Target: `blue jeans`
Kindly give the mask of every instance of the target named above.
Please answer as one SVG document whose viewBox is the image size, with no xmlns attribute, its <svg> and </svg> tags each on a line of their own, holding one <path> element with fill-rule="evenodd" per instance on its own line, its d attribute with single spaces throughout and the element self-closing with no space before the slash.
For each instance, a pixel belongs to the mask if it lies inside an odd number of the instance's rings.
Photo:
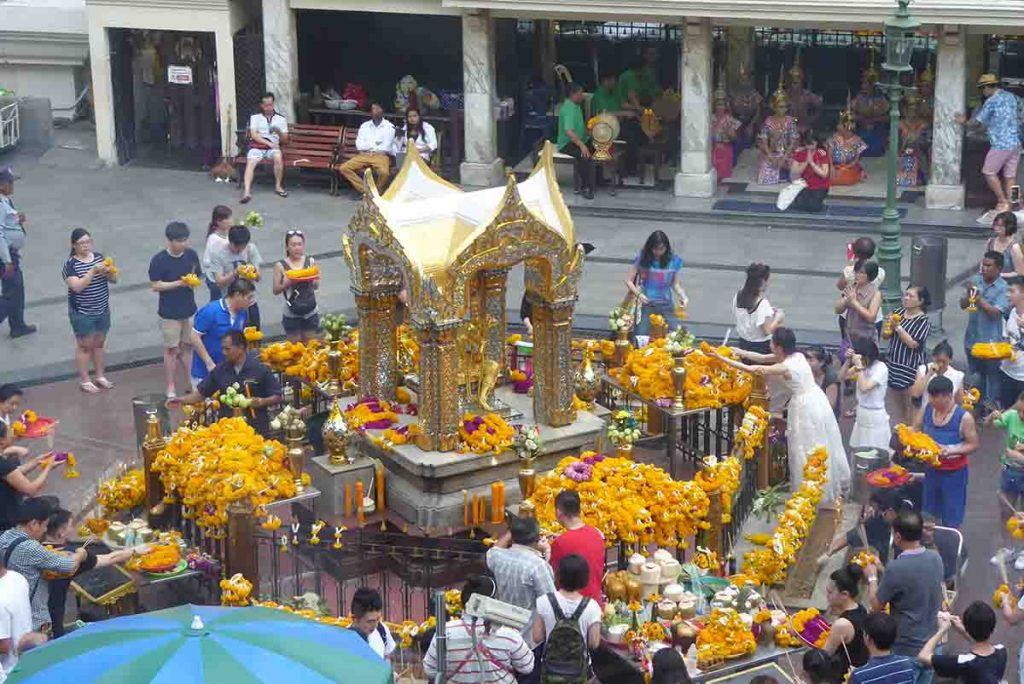
<svg viewBox="0 0 1024 684">
<path fill-rule="evenodd" d="M 640 320 L 637 324 L 634 331 L 635 335 L 650 335 L 650 320 L 649 318 L 651 314 L 658 314 L 663 317 L 671 332 L 680 324 L 675 315 L 675 308 L 672 302 L 652 302 L 642 305 Z"/>
<path fill-rule="evenodd" d="M 1000 491 L 1012 502 L 1018 498 L 1024 496 L 1024 469 L 1020 468 L 1004 466 L 1001 471 L 1000 478 Z"/>
<path fill-rule="evenodd" d="M 970 378 L 981 394 L 982 400 L 993 406 L 998 406 L 1002 396 L 1002 380 L 1004 375 L 1000 369 L 1000 361 L 991 359 L 978 359 L 971 356 L 969 346 L 966 350 Z"/>
</svg>

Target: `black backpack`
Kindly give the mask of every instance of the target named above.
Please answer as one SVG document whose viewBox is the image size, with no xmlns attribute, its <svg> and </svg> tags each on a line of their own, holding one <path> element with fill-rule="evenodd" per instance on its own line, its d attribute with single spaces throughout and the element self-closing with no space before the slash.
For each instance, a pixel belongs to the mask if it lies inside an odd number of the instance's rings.
<svg viewBox="0 0 1024 684">
<path fill-rule="evenodd" d="M 291 292 L 285 295 L 285 302 L 292 314 L 299 317 L 306 317 L 314 311 L 317 305 L 314 291 L 311 283 L 303 282 L 295 284 L 292 288 Z M 310 257 L 306 256 L 302 266 L 307 269 L 310 265 Z M 286 260 L 279 260 L 286 272 L 290 267 Z"/>
<path fill-rule="evenodd" d="M 591 599 L 584 597 L 572 615 L 568 617 L 564 614 L 554 592 L 546 595 L 552 607 L 555 618 L 555 624 L 547 638 L 541 669 L 541 684 L 583 684 L 589 680 L 590 656 L 586 638 L 580 628 L 579 619 Z"/>
</svg>

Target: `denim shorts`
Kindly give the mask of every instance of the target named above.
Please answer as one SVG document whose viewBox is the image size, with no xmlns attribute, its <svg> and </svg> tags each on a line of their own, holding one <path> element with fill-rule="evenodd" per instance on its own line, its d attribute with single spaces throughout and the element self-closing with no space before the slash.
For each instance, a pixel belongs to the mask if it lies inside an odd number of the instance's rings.
<svg viewBox="0 0 1024 684">
<path fill-rule="evenodd" d="M 69 315 L 71 326 L 76 337 L 79 338 L 87 337 L 96 334 L 106 334 L 110 328 L 110 314 L 109 309 L 101 314 L 86 314 L 69 309 Z"/>
<path fill-rule="evenodd" d="M 1024 496 L 1024 469 L 1017 468 L 1003 467 L 1000 476 L 1000 491 L 1009 497 L 1012 501 L 1018 497 Z"/>
</svg>

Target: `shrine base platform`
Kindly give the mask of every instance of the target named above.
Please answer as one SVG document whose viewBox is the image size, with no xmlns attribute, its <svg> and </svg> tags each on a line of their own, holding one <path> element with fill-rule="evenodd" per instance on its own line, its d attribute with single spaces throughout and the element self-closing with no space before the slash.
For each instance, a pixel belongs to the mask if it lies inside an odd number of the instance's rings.
<svg viewBox="0 0 1024 684">
<path fill-rule="evenodd" d="M 521 500 L 517 476 L 521 464 L 513 452 L 508 451 L 497 456 L 450 452 L 426 452 L 411 444 L 399 445 L 385 449 L 367 439 L 361 439 L 353 447 L 361 454 L 385 463 L 387 507 L 407 522 L 429 536 L 443 536 L 465 527 L 463 522 L 465 489 L 471 500 L 474 495 L 487 497 L 490 517 L 491 484 L 499 480 L 504 481 L 506 508 L 513 508 Z M 598 440 L 605 430 L 605 421 L 590 412 L 579 411 L 575 423 L 562 427 L 539 426 L 545 450 L 534 464 L 538 474 L 551 470 L 565 456 L 596 448 Z M 518 423 L 534 424 L 532 397 L 513 393 L 508 386 L 496 390 L 496 396 L 523 414 Z M 401 415 L 400 420 L 404 423 L 415 422 L 415 417 Z"/>
</svg>

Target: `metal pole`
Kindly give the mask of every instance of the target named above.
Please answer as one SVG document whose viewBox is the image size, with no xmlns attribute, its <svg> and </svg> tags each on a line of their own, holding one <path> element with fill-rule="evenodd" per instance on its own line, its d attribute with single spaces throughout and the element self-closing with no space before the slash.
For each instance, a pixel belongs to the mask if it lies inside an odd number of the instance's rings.
<svg viewBox="0 0 1024 684">
<path fill-rule="evenodd" d="M 436 618 L 436 625 L 434 638 L 436 642 L 436 655 L 438 672 L 434 680 L 434 684 L 444 684 L 447 680 L 447 649 L 446 624 L 447 620 L 445 592 L 440 590 L 434 593 L 434 611 Z"/>
<path fill-rule="evenodd" d="M 878 253 L 880 265 L 885 269 L 885 277 L 883 285 L 883 304 L 886 313 L 892 312 L 901 305 L 901 233 L 900 216 L 896 206 L 896 178 L 898 170 L 899 134 L 900 114 L 899 107 L 901 94 L 903 89 L 899 82 L 899 72 L 889 71 L 889 82 L 886 88 L 888 92 L 890 127 L 889 145 L 887 155 L 887 178 L 886 201 L 882 216 L 881 239 Z"/>
</svg>

